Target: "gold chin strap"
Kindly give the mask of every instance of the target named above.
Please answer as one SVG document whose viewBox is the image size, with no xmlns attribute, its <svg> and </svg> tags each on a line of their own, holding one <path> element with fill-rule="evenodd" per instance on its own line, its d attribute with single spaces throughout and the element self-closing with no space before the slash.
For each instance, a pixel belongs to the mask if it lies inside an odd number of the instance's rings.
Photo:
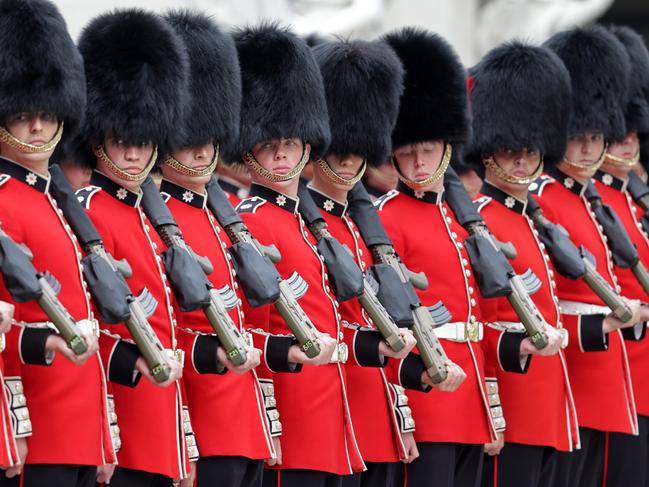
<svg viewBox="0 0 649 487">
<path fill-rule="evenodd" d="M 196 170 L 181 163 L 171 155 L 167 156 L 163 163 L 167 165 L 177 172 L 184 175 L 192 177 L 200 177 L 212 174 L 216 167 L 218 162 L 219 150 L 219 146 L 215 144 L 215 154 L 210 164 L 205 168 L 201 170 Z"/>
<path fill-rule="evenodd" d="M 523 177 L 508 175 L 498 164 L 492 154 L 491 156 L 483 158 L 483 164 L 495 174 L 500 179 L 509 183 L 527 186 L 536 180 L 542 172 L 544 167 L 543 157 L 542 157 L 536 170 L 530 175 Z"/>
<path fill-rule="evenodd" d="M 318 159 L 317 162 L 324 172 L 329 179 L 335 183 L 351 187 L 355 185 L 362 177 L 365 172 L 367 165 L 365 160 L 363 160 L 362 165 L 356 175 L 351 178 L 347 179 L 340 176 L 332 169 L 326 159 Z"/>
<path fill-rule="evenodd" d="M 104 149 L 103 145 L 98 145 L 93 151 L 96 157 L 103 162 L 111 172 L 121 179 L 128 181 L 136 182 L 144 180 L 148 175 L 155 163 L 157 158 L 157 144 L 154 148 L 150 159 L 146 167 L 139 174 L 131 174 L 121 169 L 109 158 Z"/>
<path fill-rule="evenodd" d="M 5 143 L 23 153 L 43 153 L 51 151 L 55 148 L 62 138 L 64 124 L 62 120 L 58 125 L 57 131 L 51 140 L 45 144 L 39 146 L 23 142 L 7 131 L 5 127 L 0 127 L 0 142 Z"/>
<path fill-rule="evenodd" d="M 276 174 L 262 167 L 256 159 L 250 152 L 246 152 L 243 156 L 243 161 L 259 175 L 273 182 L 278 182 L 291 180 L 300 173 L 308 161 L 309 159 L 309 153 L 305 147 L 300 161 L 294 169 L 283 175 Z"/>
<path fill-rule="evenodd" d="M 412 189 L 419 190 L 423 189 L 439 180 L 444 174 L 450 162 L 452 154 L 452 147 L 450 143 L 446 143 L 444 152 L 440 164 L 434 173 L 423 181 L 414 181 L 407 178 L 403 175 L 394 156 L 390 159 L 397 172 L 399 179 Z"/>
<path fill-rule="evenodd" d="M 620 157 L 614 156 L 607 152 L 605 156 L 605 162 L 614 166 L 623 167 L 629 167 L 634 165 L 639 162 L 640 158 L 640 151 L 639 149 L 632 157 L 628 159 Z"/>
<path fill-rule="evenodd" d="M 604 162 L 607 156 L 607 152 L 608 144 L 605 144 L 603 151 L 599 159 L 595 163 L 591 165 L 587 165 L 579 163 L 580 162 L 573 161 L 564 156 L 561 162 L 573 167 L 584 170 L 588 170 L 594 172 L 598 170 Z"/>
</svg>

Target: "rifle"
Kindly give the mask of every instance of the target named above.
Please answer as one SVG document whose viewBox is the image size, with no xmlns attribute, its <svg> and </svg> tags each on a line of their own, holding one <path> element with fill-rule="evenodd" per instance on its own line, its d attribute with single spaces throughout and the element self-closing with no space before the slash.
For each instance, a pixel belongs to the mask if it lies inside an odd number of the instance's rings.
<svg viewBox="0 0 649 487">
<path fill-rule="evenodd" d="M 617 318 L 624 322 L 628 322 L 632 317 L 632 312 L 619 295 L 597 271 L 593 264 L 594 258 L 583 245 L 579 249 L 570 241 L 567 231 L 561 226 L 550 221 L 543 213 L 541 207 L 529 194 L 526 211 L 539 233 L 539 237 L 550 254 L 555 268 L 560 274 L 571 279 L 582 279 L 589 287 L 612 311 Z"/>
<path fill-rule="evenodd" d="M 430 307 L 423 306 L 416 293 L 415 288 L 426 289 L 428 285 L 426 277 L 423 273 L 415 273 L 409 270 L 400 259 L 362 183 L 357 183 L 348 195 L 348 206 L 356 224 L 366 244 L 372 252 L 375 264 L 373 272 L 379 283 L 378 297 L 390 315 L 398 322 L 410 326 L 417 342 L 418 349 L 427 371 L 433 383 L 443 382 L 447 376 L 446 363 L 448 359 L 442 346 L 434 332 L 434 328 L 450 321 L 451 315 L 441 301 Z"/>
<path fill-rule="evenodd" d="M 447 201 L 458 221 L 470 235 L 464 242 L 478 285 L 483 296 L 488 297 L 505 296 L 516 313 L 536 349 L 543 349 L 548 343 L 544 330 L 546 322 L 530 296 L 540 289 L 541 283 L 537 276 L 529 269 L 521 276 L 517 275 L 508 260 L 516 257 L 516 251 L 511 243 L 503 243 L 498 241 L 489 230 L 483 219 L 477 211 L 464 187 L 453 169 L 449 167 L 446 173 L 444 183 Z"/>
<path fill-rule="evenodd" d="M 645 214 L 641 217 L 640 222 L 645 233 L 649 233 L 649 187 L 635 172 L 631 171 L 628 176 L 628 181 L 627 188 L 634 201 L 644 210 Z"/>
<path fill-rule="evenodd" d="M 308 316 L 297 301 L 308 291 L 308 283 L 295 271 L 286 281 L 282 278 L 273 264 L 281 261 L 281 255 L 275 246 L 264 246 L 254 238 L 245 224 L 232 205 L 214 177 L 206 185 L 208 196 L 207 205 L 232 242 L 232 246 L 228 249 L 242 289 L 250 305 L 256 307 L 271 303 L 276 309 L 296 338 L 301 349 L 310 358 L 316 357 L 321 352 L 320 345 L 316 342 L 317 330 Z"/>
<path fill-rule="evenodd" d="M 642 287 L 645 293 L 649 294 L 649 274 L 645 266 L 640 260 L 638 253 L 627 232 L 613 209 L 607 205 L 604 204 L 592 180 L 590 180 L 586 188 L 584 195 L 591 204 L 591 209 L 604 234 L 607 238 L 607 244 L 612 253 L 615 264 L 622 268 L 630 269 L 636 279 Z"/>
<path fill-rule="evenodd" d="M 368 314 L 387 343 L 396 352 L 401 351 L 406 344 L 399 333 L 398 326 L 380 302 L 376 294 L 378 283 L 370 273 L 364 276 L 356 263 L 350 249 L 343 245 L 329 233 L 327 223 L 321 215 L 306 186 L 301 184 L 298 193 L 300 200 L 299 208 L 300 214 L 304 217 L 311 232 L 318 242 L 318 251 L 324 259 L 334 291 L 339 302 L 343 302 L 346 297 L 357 297 L 362 307 Z"/>
<path fill-rule="evenodd" d="M 155 380 L 160 383 L 166 381 L 171 374 L 165 351 L 159 339 L 153 330 L 148 320 L 157 307 L 157 302 L 146 288 L 136 298 L 126 284 L 125 277 L 130 277 L 132 272 L 128 262 L 123 259 L 118 261 L 106 251 L 102 240 L 93 223 L 79 202 L 67 179 L 58 165 L 51 165 L 50 170 L 51 181 L 50 189 L 59 207 L 87 255 L 82 259 L 83 273 L 102 319 L 107 324 L 124 322 Z"/>
<path fill-rule="evenodd" d="M 205 275 L 213 272 L 213 266 L 207 257 L 198 256 L 185 241 L 176 221 L 159 192 L 152 178 L 148 177 L 141 186 L 142 194 L 142 205 L 147 216 L 168 249 L 163 254 L 163 260 L 169 279 L 182 310 L 187 311 L 202 309 L 226 354 L 235 365 L 242 365 L 247 359 L 245 348 L 247 342 L 230 316 L 228 312 L 239 305 L 240 301 L 232 289 L 226 285 L 220 289 L 215 289 Z"/>
<path fill-rule="evenodd" d="M 31 263 L 33 256 L 30 250 L 23 245 L 19 245 L 0 227 L 0 268 L 8 291 L 17 302 L 35 300 L 54 325 L 57 331 L 64 339 L 69 347 L 78 357 L 88 350 L 87 344 L 76 322 L 58 298 L 61 287 L 59 282 L 48 272 L 38 273 Z"/>
</svg>

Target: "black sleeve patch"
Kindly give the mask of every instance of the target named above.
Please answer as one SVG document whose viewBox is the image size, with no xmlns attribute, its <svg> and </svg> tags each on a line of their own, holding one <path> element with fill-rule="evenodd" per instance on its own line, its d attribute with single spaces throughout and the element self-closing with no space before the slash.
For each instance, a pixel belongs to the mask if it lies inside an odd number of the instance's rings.
<svg viewBox="0 0 649 487">
<path fill-rule="evenodd" d="M 256 197 L 247 198 L 243 200 L 237 205 L 236 210 L 239 213 L 256 213 L 257 209 L 267 202 L 262 198 L 254 196 Z"/>
<path fill-rule="evenodd" d="M 102 189 L 97 186 L 87 186 L 87 187 L 80 189 L 75 193 L 80 204 L 86 209 L 90 209 L 90 203 L 92 196 Z"/>
</svg>

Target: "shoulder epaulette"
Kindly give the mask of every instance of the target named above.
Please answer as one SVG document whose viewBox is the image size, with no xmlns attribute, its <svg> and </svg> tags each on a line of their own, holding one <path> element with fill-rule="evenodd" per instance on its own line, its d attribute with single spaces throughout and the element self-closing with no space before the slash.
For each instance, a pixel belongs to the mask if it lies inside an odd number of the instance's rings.
<svg viewBox="0 0 649 487">
<path fill-rule="evenodd" d="M 101 190 L 101 187 L 91 185 L 80 189 L 75 192 L 76 196 L 80 204 L 86 209 L 90 209 L 90 203 L 92 196 Z"/>
<path fill-rule="evenodd" d="M 556 182 L 556 180 L 550 176 L 543 174 L 532 183 L 530 184 L 529 188 L 529 192 L 538 196 L 542 196 L 541 195 L 545 187 L 549 184 Z"/>
<path fill-rule="evenodd" d="M 3 174 L 1 175 L 0 176 L 0 187 L 6 183 L 11 177 L 11 176 L 7 174 Z"/>
<path fill-rule="evenodd" d="M 483 208 L 493 200 L 494 199 L 488 196 L 483 196 L 473 201 L 473 203 L 477 211 L 480 213 Z"/>
<path fill-rule="evenodd" d="M 399 192 L 396 190 L 392 190 L 378 198 L 373 204 L 378 210 L 382 210 L 384 205 L 389 201 L 398 195 Z"/>
<path fill-rule="evenodd" d="M 244 199 L 237 205 L 236 210 L 239 213 L 255 213 L 259 207 L 263 206 L 266 202 L 266 200 L 259 197 L 255 196 Z"/>
</svg>

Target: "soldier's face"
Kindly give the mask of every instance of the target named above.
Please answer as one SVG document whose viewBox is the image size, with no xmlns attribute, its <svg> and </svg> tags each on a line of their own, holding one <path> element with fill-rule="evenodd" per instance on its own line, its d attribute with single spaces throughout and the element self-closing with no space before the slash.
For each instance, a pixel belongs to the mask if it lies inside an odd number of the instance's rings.
<svg viewBox="0 0 649 487">
<path fill-rule="evenodd" d="M 303 142 L 297 138 L 279 138 L 261 142 L 255 145 L 252 151 L 253 155 L 259 164 L 265 169 L 275 174 L 284 175 L 294 169 L 299 163 L 301 159 L 305 148 Z M 310 150 L 310 145 L 306 145 Z"/>
<path fill-rule="evenodd" d="M 216 153 L 215 145 L 211 142 L 200 146 L 178 149 L 172 154 L 175 159 L 183 165 L 192 169 L 199 171 L 206 169 L 211 164 Z M 203 176 L 191 176 L 179 173 L 166 165 L 162 165 L 162 169 L 163 173 L 166 178 L 185 186 L 188 184 L 195 185 L 204 185 L 210 180 L 211 174 Z"/>
<path fill-rule="evenodd" d="M 49 142 L 53 138 L 57 131 L 59 122 L 55 115 L 45 112 L 28 113 L 24 112 L 9 117 L 5 122 L 4 126 L 7 131 L 22 142 L 38 146 L 42 146 Z M 37 163 L 49 160 L 54 150 L 40 153 L 25 153 L 6 144 L 2 144 L 1 151 L 3 156 L 20 163 L 27 162 Z"/>
<path fill-rule="evenodd" d="M 363 164 L 363 157 L 353 154 L 338 155 L 336 154 L 330 154 L 326 157 L 326 161 L 331 169 L 340 177 L 346 179 L 352 179 L 357 175 Z M 348 191 L 350 187 L 344 184 L 335 182 L 326 176 L 324 171 L 319 164 L 313 164 L 314 178 L 328 185 L 334 186 L 338 190 Z"/>
<path fill-rule="evenodd" d="M 394 151 L 394 158 L 403 176 L 408 179 L 417 182 L 423 181 L 433 175 L 441 163 L 444 152 L 444 142 L 439 140 L 401 146 Z M 431 188 L 427 188 L 424 190 L 436 191 L 443 183 L 443 178 L 433 184 Z"/>
<path fill-rule="evenodd" d="M 582 169 L 566 164 L 561 164 L 561 169 L 573 176 L 581 179 L 586 178 L 590 178 L 596 170 L 596 165 L 603 153 L 605 146 L 605 142 L 603 134 L 585 132 L 585 133 L 570 137 L 567 146 L 565 155 L 565 159 L 587 166 L 592 166 L 592 169 Z"/>
<path fill-rule="evenodd" d="M 107 136 L 104 142 L 104 150 L 108 156 L 118 168 L 130 174 L 136 175 L 141 173 L 147 166 L 153 153 L 154 146 L 150 143 L 135 145 L 126 144 L 123 140 L 117 137 Z"/>
<path fill-rule="evenodd" d="M 608 153 L 616 157 L 627 159 L 632 159 L 638 152 L 640 148 L 638 136 L 636 132 L 629 132 L 622 142 L 610 145 L 607 150 Z M 605 171 L 615 170 L 623 173 L 626 175 L 632 170 L 632 166 L 612 166 L 605 161 L 602 167 Z"/>
<path fill-rule="evenodd" d="M 524 149 L 515 151 L 511 150 L 505 150 L 499 151 L 493 154 L 494 159 L 500 168 L 504 170 L 507 175 L 515 177 L 527 177 L 533 174 L 538 167 L 541 161 L 541 154 L 537 151 Z"/>
</svg>

